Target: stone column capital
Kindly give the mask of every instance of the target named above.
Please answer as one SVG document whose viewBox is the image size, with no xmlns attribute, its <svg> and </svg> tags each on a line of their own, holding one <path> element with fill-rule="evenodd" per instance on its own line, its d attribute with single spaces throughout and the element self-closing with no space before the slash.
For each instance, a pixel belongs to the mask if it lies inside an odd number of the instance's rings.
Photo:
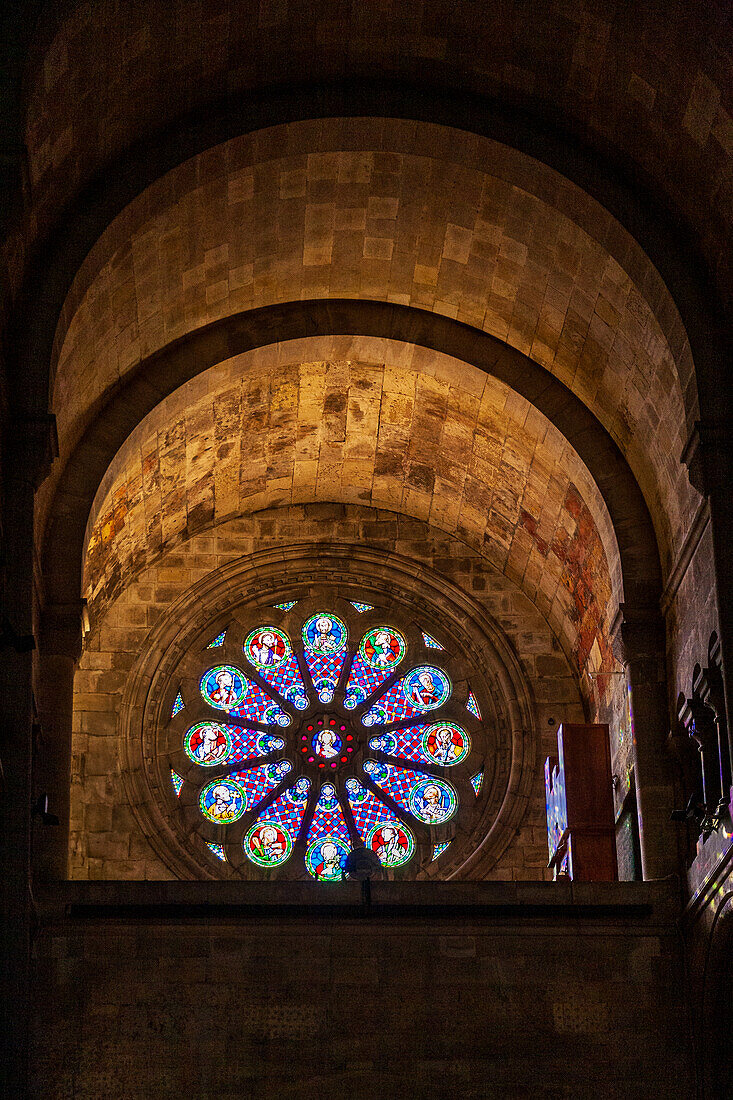
<svg viewBox="0 0 733 1100">
<path fill-rule="evenodd" d="M 659 605 L 631 606 L 625 602 L 619 605 L 609 633 L 614 655 L 623 665 L 653 656 L 655 660 L 665 652 L 665 624 Z"/>
<path fill-rule="evenodd" d="M 76 662 L 81 655 L 84 623 L 86 615 L 86 600 L 80 599 L 68 603 L 52 604 L 47 605 L 42 609 L 39 619 L 39 651 L 42 656 L 66 656 Z"/>
<path fill-rule="evenodd" d="M 722 416 L 718 418 L 708 418 L 696 421 L 681 456 L 681 461 L 687 466 L 690 480 L 693 486 L 705 497 L 716 491 L 730 488 L 733 448 L 733 434 L 730 430 L 730 424 L 726 417 Z"/>
<path fill-rule="evenodd" d="M 52 413 L 30 413 L 18 412 L 11 417 L 9 439 L 16 453 L 23 456 L 15 467 L 18 473 L 14 475 L 11 469 L 10 475 L 26 479 L 34 489 L 38 488 L 50 471 L 53 462 L 59 455 L 56 415 Z"/>
</svg>

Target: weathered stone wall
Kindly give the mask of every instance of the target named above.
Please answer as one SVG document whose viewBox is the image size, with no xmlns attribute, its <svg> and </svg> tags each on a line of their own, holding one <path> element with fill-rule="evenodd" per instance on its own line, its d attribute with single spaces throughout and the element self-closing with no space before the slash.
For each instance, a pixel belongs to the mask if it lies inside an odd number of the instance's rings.
<svg viewBox="0 0 733 1100">
<path fill-rule="evenodd" d="M 731 1031 L 731 1014 L 733 1010 L 733 828 L 729 818 L 720 829 L 698 845 L 698 854 L 687 876 L 687 894 L 690 899 L 680 922 L 686 944 L 688 981 L 687 996 L 692 1018 L 698 1068 L 704 1082 L 704 1095 L 712 1100 L 726 1100 L 730 1094 L 731 1070 L 733 1063 L 733 1035 Z"/>
<path fill-rule="evenodd" d="M 497 879 L 540 879 L 546 876 L 547 858 L 543 768 L 544 756 L 555 751 L 557 723 L 583 720 L 584 712 L 578 685 L 560 646 L 542 616 L 515 584 L 465 545 L 419 521 L 361 506 L 314 505 L 270 510 L 230 522 L 189 540 L 146 570 L 116 600 L 88 639 L 75 682 L 70 866 L 72 878 L 166 878 L 171 877 L 141 833 L 123 790 L 119 769 L 118 714 L 128 674 L 151 628 L 184 591 L 221 565 L 264 548 L 295 542 L 339 540 L 370 544 L 426 564 L 469 593 L 494 618 L 517 655 L 534 694 L 537 726 L 542 738 L 540 757 L 536 761 L 536 783 L 527 814 L 516 838 L 490 875 Z"/>
<path fill-rule="evenodd" d="M 344 1100 L 422 1100 L 543 1098 L 547 1100 L 677 1100 L 692 1093 L 679 939 L 675 926 L 676 888 L 668 884 L 374 884 L 370 917 L 360 911 L 360 884 L 286 884 L 287 890 L 240 884 L 104 884 L 71 884 L 57 893 L 56 902 L 82 903 L 69 917 L 48 920 L 35 944 L 37 999 L 33 1097 L 42 1100 L 140 1100 L 191 1097 L 225 1100 Z M 84 916 L 84 903 L 102 907 Z M 216 905 L 237 907 L 226 916 Z"/>
<path fill-rule="evenodd" d="M 675 714 L 677 693 L 691 694 L 693 671 L 696 664 L 705 667 L 708 656 L 708 644 L 713 631 L 719 631 L 717 607 L 717 594 L 711 530 L 707 523 L 692 556 L 670 601 L 667 616 L 668 657 L 670 674 L 671 711 Z"/>
</svg>

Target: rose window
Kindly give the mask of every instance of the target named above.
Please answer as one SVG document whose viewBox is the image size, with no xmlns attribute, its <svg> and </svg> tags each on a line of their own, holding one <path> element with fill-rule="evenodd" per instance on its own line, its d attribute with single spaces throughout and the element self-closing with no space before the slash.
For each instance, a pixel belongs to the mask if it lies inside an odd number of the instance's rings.
<svg viewBox="0 0 733 1100">
<path fill-rule="evenodd" d="M 342 880 L 348 853 L 356 847 L 369 846 L 387 871 L 413 876 L 442 856 L 460 828 L 467 829 L 482 791 L 484 739 L 479 701 L 442 641 L 402 612 L 336 598 L 294 601 L 260 608 L 247 623 L 237 618 L 188 657 L 172 703 L 166 734 L 172 795 L 213 858 L 246 878 L 274 870 L 288 878 L 307 874 L 321 881 Z"/>
</svg>

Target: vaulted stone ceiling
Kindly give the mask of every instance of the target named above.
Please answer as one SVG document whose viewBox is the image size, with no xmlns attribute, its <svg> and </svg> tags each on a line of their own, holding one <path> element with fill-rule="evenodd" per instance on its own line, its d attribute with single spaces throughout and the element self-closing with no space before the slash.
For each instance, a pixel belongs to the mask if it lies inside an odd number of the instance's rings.
<svg viewBox="0 0 733 1100">
<path fill-rule="evenodd" d="M 391 346 L 388 360 L 364 359 L 370 341 L 333 339 L 320 345 L 341 351 L 341 359 L 292 361 L 286 345 L 240 356 L 199 376 L 166 399 L 143 420 L 118 454 L 98 492 L 88 527 L 85 592 L 95 619 L 142 569 L 195 534 L 232 518 L 268 508 L 322 500 L 373 506 L 424 521 L 458 539 L 450 553 L 460 553 L 460 544 L 477 551 L 518 584 L 542 612 L 579 673 L 614 668 L 608 640 L 609 625 L 620 595 L 620 565 L 609 517 L 593 481 L 578 456 L 546 418 L 504 384 L 467 365 L 419 348 Z"/>
<path fill-rule="evenodd" d="M 615 166 L 631 170 L 636 184 L 645 183 L 656 205 L 694 228 L 722 290 L 730 289 L 730 244 L 720 232 L 721 223 L 730 226 L 733 137 L 730 109 L 731 70 L 729 13 L 725 4 L 690 0 L 665 5 L 571 2 L 530 4 L 517 0 L 488 5 L 478 0 L 408 3 L 397 0 L 357 3 L 346 0 L 149 0 L 144 4 L 93 3 L 46 4 L 26 73 L 26 131 L 24 136 L 34 200 L 41 223 L 98 173 L 140 142 L 154 140 L 180 117 L 231 109 L 246 120 L 262 113 L 256 92 L 264 87 L 284 89 L 269 110 L 298 110 L 304 82 L 339 84 L 335 95 L 344 94 L 344 82 L 357 82 L 353 105 L 370 100 L 361 84 L 380 76 L 371 98 L 386 101 L 392 82 L 418 86 L 447 118 L 456 111 L 451 95 L 460 88 L 464 96 L 459 111 L 465 116 L 471 105 L 466 94 L 487 97 L 475 113 L 487 124 L 504 129 L 509 142 L 513 124 L 535 119 L 536 139 L 551 154 L 546 130 L 556 125 Z M 321 115 L 328 115 L 329 92 L 320 91 Z M 411 96 L 410 111 L 420 110 L 419 97 Z M 289 107 L 287 86 L 298 89 Z M 516 111 L 502 120 L 502 109 Z"/>
<path fill-rule="evenodd" d="M 495 142 L 430 126 L 374 120 L 302 123 L 235 140 L 190 162 L 160 180 L 109 227 L 79 273 L 59 327 L 54 398 L 64 460 L 101 402 L 147 357 L 194 329 L 238 311 L 293 298 L 356 297 L 400 302 L 457 318 L 516 347 L 558 377 L 592 410 L 626 454 L 652 512 L 664 561 L 669 564 L 698 502 L 679 462 L 685 431 L 683 390 L 689 401 L 690 358 L 683 328 L 656 272 L 628 235 L 599 207 L 557 174 Z M 41 500 L 41 514 L 54 485 L 51 478 Z"/>
</svg>

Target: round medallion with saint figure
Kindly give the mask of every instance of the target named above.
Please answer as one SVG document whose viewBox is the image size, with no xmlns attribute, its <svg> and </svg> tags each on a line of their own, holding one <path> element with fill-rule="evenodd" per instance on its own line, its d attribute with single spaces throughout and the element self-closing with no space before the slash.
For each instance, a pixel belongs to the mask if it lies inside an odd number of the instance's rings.
<svg viewBox="0 0 733 1100">
<path fill-rule="evenodd" d="M 346 842 L 339 837 L 327 835 L 316 839 L 308 847 L 305 858 L 306 866 L 309 872 L 313 877 L 322 881 L 341 881 L 345 876 L 346 860 L 350 849 Z"/>
<path fill-rule="evenodd" d="M 248 683 L 235 666 L 221 665 L 208 670 L 201 679 L 200 688 L 203 697 L 211 706 L 223 711 L 231 711 L 239 704 L 246 694 Z"/>
<path fill-rule="evenodd" d="M 343 717 L 335 716 L 332 712 L 318 714 L 302 723 L 300 735 L 300 751 L 302 763 L 310 765 L 320 771 L 333 771 L 350 762 L 356 746 L 355 739 L 350 727 Z"/>
<path fill-rule="evenodd" d="M 405 691 L 408 698 L 415 708 L 425 711 L 434 709 L 446 702 L 451 695 L 451 686 L 448 677 L 444 671 L 433 666 L 421 666 L 412 670 L 406 679 Z"/>
<path fill-rule="evenodd" d="M 287 634 L 283 631 L 271 626 L 259 626 L 246 637 L 243 648 L 245 656 L 252 665 L 259 670 L 279 668 L 289 658 L 292 652 Z"/>
<path fill-rule="evenodd" d="M 204 787 L 200 794 L 199 803 L 202 814 L 210 821 L 216 824 L 229 824 L 239 819 L 244 812 L 246 803 L 245 794 L 241 787 L 230 779 L 225 778 L 213 782 Z"/>
<path fill-rule="evenodd" d="M 375 852 L 384 867 L 399 867 L 408 861 L 414 853 L 415 845 L 414 837 L 408 828 L 395 818 L 375 825 L 370 831 L 367 838 L 367 846 Z"/>
<path fill-rule="evenodd" d="M 453 766 L 463 761 L 470 751 L 471 743 L 469 734 L 454 722 L 434 723 L 426 729 L 423 735 L 422 743 L 426 756 L 434 763 L 441 766 Z"/>
<path fill-rule="evenodd" d="M 347 629 L 345 623 L 339 618 L 333 614 L 319 613 L 310 617 L 303 626 L 302 631 L 303 642 L 306 649 L 312 654 L 320 656 L 331 656 L 337 654 L 345 647 L 347 640 Z"/>
<path fill-rule="evenodd" d="M 403 635 L 393 627 L 380 626 L 369 631 L 362 640 L 359 649 L 359 654 L 370 668 L 392 670 L 400 663 L 406 652 L 407 644 Z"/>
<path fill-rule="evenodd" d="M 423 778 L 412 786 L 409 796 L 409 805 L 412 813 L 421 821 L 429 825 L 437 825 L 448 821 L 456 811 L 457 805 L 457 795 L 452 786 L 443 780 L 435 778 Z"/>
<path fill-rule="evenodd" d="M 279 821 L 269 819 L 265 817 L 254 824 L 246 833 L 243 844 L 245 853 L 250 860 L 259 866 L 268 867 L 275 867 L 285 862 L 290 856 L 293 843 L 289 833 Z"/>
<path fill-rule="evenodd" d="M 198 722 L 189 729 L 184 737 L 184 750 L 189 758 L 195 763 L 205 767 L 215 766 L 221 763 L 230 755 L 232 748 L 232 738 L 226 726 L 216 722 Z"/>
</svg>

